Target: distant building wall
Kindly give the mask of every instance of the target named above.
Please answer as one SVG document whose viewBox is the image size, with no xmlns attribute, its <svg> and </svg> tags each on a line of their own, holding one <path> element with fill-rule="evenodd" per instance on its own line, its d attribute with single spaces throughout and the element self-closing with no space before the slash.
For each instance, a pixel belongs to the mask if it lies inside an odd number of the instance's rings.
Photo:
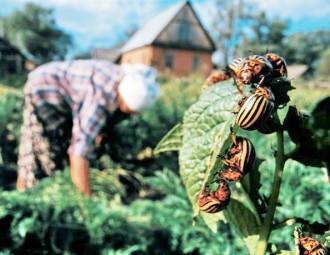
<svg viewBox="0 0 330 255">
<path fill-rule="evenodd" d="M 126 63 L 142 63 L 148 65 L 152 64 L 151 63 L 152 57 L 152 47 L 150 46 L 145 46 L 147 47 L 142 47 L 125 53 L 121 55 L 120 62 L 121 64 Z"/>
<path fill-rule="evenodd" d="M 200 73 L 207 75 L 211 72 L 212 66 L 211 53 L 200 51 L 196 51 L 176 49 L 166 49 L 155 47 L 153 49 L 153 59 L 152 64 L 157 67 L 159 71 L 169 71 L 174 74 L 179 76 L 188 75 L 195 72 Z"/>
<path fill-rule="evenodd" d="M 142 63 L 156 67 L 160 72 L 169 72 L 175 75 L 181 76 L 188 75 L 195 72 L 200 73 L 207 75 L 211 72 L 213 66 L 211 58 L 211 53 L 203 51 L 196 51 L 179 49 L 163 48 L 151 46 L 147 46 L 122 54 L 120 63 Z"/>
</svg>

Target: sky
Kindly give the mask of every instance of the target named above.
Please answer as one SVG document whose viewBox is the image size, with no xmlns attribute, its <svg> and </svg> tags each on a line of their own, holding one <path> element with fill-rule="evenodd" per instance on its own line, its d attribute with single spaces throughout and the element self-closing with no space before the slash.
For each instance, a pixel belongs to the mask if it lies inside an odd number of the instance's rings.
<svg viewBox="0 0 330 255">
<path fill-rule="evenodd" d="M 0 0 L 0 16 L 5 16 L 16 10 L 22 9 L 27 2 L 33 2 L 45 7 L 52 8 L 58 26 L 71 35 L 74 40 L 74 47 L 71 53 L 76 54 L 82 53 L 88 51 L 93 48 L 107 48 L 112 47 L 117 44 L 119 40 L 123 39 L 127 30 L 134 25 L 142 26 L 146 21 L 172 5 L 182 1 L 183 0 Z M 319 29 L 330 30 L 330 0 L 260 0 L 255 3 L 257 10 L 264 10 L 269 17 L 289 20 L 289 28 L 287 32 L 289 34 L 297 32 L 306 32 Z M 210 13 L 212 10 L 212 1 L 208 0 L 191 0 L 194 8 L 203 23 L 207 29 L 210 22 Z"/>
</svg>

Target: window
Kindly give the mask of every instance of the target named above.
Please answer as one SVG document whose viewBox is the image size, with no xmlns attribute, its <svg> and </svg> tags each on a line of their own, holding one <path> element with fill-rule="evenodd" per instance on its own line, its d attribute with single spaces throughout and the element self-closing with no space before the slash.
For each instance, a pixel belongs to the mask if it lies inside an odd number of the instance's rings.
<svg viewBox="0 0 330 255">
<path fill-rule="evenodd" d="M 165 67 L 170 69 L 174 68 L 173 67 L 174 58 L 172 53 L 167 51 L 166 53 L 165 51 Z"/>
<path fill-rule="evenodd" d="M 189 41 L 190 26 L 188 22 L 186 21 L 181 21 L 181 23 L 179 25 L 179 42 L 183 44 L 188 43 Z"/>
<path fill-rule="evenodd" d="M 192 69 L 195 70 L 199 69 L 201 63 L 200 56 L 196 55 L 194 55 L 193 58 L 192 65 Z"/>
</svg>

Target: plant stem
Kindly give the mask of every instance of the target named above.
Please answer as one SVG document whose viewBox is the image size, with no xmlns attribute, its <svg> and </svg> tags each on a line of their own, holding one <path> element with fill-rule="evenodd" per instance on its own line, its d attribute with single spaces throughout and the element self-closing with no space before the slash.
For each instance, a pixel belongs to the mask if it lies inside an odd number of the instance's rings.
<svg viewBox="0 0 330 255">
<path fill-rule="evenodd" d="M 275 171 L 274 176 L 271 196 L 268 208 L 259 236 L 259 240 L 257 244 L 255 255 L 264 255 L 266 252 L 268 241 L 272 228 L 272 224 L 279 195 L 282 178 L 284 165 L 286 160 L 286 156 L 284 154 L 284 145 L 283 130 L 277 131 L 277 147 Z"/>
</svg>

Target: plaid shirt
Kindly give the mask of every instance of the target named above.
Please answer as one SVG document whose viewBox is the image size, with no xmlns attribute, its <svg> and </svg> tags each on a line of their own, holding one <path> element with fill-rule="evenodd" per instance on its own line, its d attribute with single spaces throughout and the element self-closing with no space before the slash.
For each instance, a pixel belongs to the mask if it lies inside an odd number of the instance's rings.
<svg viewBox="0 0 330 255">
<path fill-rule="evenodd" d="M 92 152 L 96 136 L 105 125 L 108 115 L 112 113 L 118 108 L 117 95 L 117 88 L 119 83 L 123 76 L 123 73 L 119 66 L 113 64 L 105 61 L 87 60 L 76 60 L 78 61 L 55 62 L 43 65 L 30 73 L 25 88 L 25 95 L 31 96 L 33 104 L 36 108 L 45 105 L 55 107 L 61 112 L 66 113 L 70 112 L 73 118 L 72 139 L 67 153 L 87 157 Z"/>
</svg>

